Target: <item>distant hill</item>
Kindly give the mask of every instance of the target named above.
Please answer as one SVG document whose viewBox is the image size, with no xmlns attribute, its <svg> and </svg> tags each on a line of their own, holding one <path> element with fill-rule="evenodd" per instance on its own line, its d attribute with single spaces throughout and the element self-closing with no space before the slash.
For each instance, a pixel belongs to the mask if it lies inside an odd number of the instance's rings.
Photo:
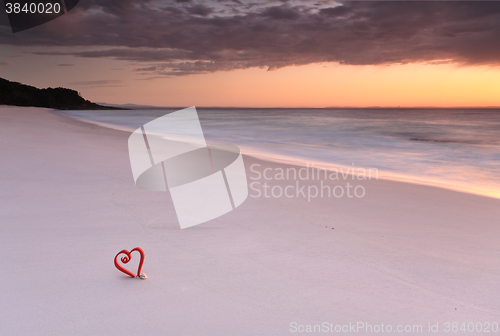
<svg viewBox="0 0 500 336">
<path fill-rule="evenodd" d="M 77 91 L 65 88 L 51 88 L 39 89 L 35 87 L 15 82 L 0 78 L 0 105 L 28 106 L 35 107 L 41 107 L 65 110 L 88 110 L 111 109 L 118 109 L 118 108 L 107 106 L 103 106 L 96 104 L 84 99 Z"/>
</svg>

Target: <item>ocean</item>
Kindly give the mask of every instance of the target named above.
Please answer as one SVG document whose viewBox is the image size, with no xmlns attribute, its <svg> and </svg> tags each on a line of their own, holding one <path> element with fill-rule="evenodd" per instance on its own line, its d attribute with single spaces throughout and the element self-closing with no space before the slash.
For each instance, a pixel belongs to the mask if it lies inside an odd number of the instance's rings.
<svg viewBox="0 0 500 336">
<path fill-rule="evenodd" d="M 435 186 L 492 197 L 500 198 L 500 109 L 258 109 L 230 108 L 218 109 L 197 109 L 207 143 L 229 143 L 239 146 L 243 153 L 273 161 L 319 167 L 336 167 L 377 168 L 380 178 Z M 146 123 L 176 109 L 60 111 L 64 115 L 104 126 L 131 132 Z"/>
</svg>

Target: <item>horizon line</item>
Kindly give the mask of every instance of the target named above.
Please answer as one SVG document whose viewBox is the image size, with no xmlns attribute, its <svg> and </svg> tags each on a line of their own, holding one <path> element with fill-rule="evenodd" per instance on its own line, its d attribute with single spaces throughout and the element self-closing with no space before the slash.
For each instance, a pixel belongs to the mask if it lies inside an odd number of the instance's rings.
<svg viewBox="0 0 500 336">
<path fill-rule="evenodd" d="M 500 106 L 445 106 L 447 107 L 440 106 L 337 106 L 315 107 L 274 107 L 264 106 L 260 107 L 238 106 L 201 106 L 191 105 L 201 109 L 500 109 Z M 138 109 L 160 109 L 164 108 L 171 109 L 183 109 L 191 106 L 158 106 L 135 104 L 130 103 L 124 104 L 114 104 L 101 102 L 97 102 L 97 104 L 118 107 L 124 107 L 133 108 L 134 106 Z"/>
</svg>

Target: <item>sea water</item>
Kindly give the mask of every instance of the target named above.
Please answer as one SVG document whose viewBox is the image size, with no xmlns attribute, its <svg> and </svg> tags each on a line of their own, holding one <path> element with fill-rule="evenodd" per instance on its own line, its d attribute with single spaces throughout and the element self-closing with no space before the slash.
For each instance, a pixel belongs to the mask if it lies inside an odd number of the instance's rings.
<svg viewBox="0 0 500 336">
<path fill-rule="evenodd" d="M 216 108 L 210 109 L 197 109 L 207 143 L 229 143 L 239 146 L 243 153 L 274 161 L 303 165 L 352 167 L 379 170 L 381 178 L 418 183 L 500 198 L 500 109 L 271 109 Z M 177 109 L 146 109 L 133 110 L 62 111 L 69 116 L 109 127 L 131 131 L 154 119 Z"/>
</svg>

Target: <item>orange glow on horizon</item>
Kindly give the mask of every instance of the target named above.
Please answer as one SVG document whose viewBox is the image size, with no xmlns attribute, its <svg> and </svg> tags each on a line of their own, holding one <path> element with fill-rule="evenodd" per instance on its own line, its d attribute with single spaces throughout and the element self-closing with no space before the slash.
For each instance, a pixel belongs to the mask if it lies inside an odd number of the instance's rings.
<svg viewBox="0 0 500 336">
<path fill-rule="evenodd" d="M 414 64 L 383 66 L 352 66 L 328 64 L 315 64 L 304 66 L 283 68 L 275 71 L 268 71 L 261 69 L 251 69 L 217 73 L 145 80 L 131 80 L 127 87 L 90 89 L 83 90 L 85 94 L 95 101 L 106 101 L 119 104 L 128 103 L 162 106 L 221 106 L 244 107 L 371 107 L 375 106 L 390 107 L 464 107 L 468 106 L 481 107 L 500 106 L 500 68 L 481 66 L 459 67 L 451 64 L 437 65 Z"/>
<path fill-rule="evenodd" d="M 145 64 L 120 60 L 37 55 L 37 61 L 25 65 L 16 63 L 1 69 L 5 78 L 40 87 L 68 87 L 81 92 L 82 96 L 92 101 L 119 104 L 132 103 L 142 105 L 183 107 L 188 106 L 253 107 L 390 107 L 500 107 L 500 66 L 459 66 L 455 64 L 423 64 L 354 66 L 325 63 L 286 67 L 273 71 L 257 68 L 175 77 L 156 77 L 152 74 L 143 74 L 133 70 Z M 75 63 L 73 67 L 59 67 L 56 63 Z M 98 85 L 91 83 L 112 83 Z"/>
</svg>

